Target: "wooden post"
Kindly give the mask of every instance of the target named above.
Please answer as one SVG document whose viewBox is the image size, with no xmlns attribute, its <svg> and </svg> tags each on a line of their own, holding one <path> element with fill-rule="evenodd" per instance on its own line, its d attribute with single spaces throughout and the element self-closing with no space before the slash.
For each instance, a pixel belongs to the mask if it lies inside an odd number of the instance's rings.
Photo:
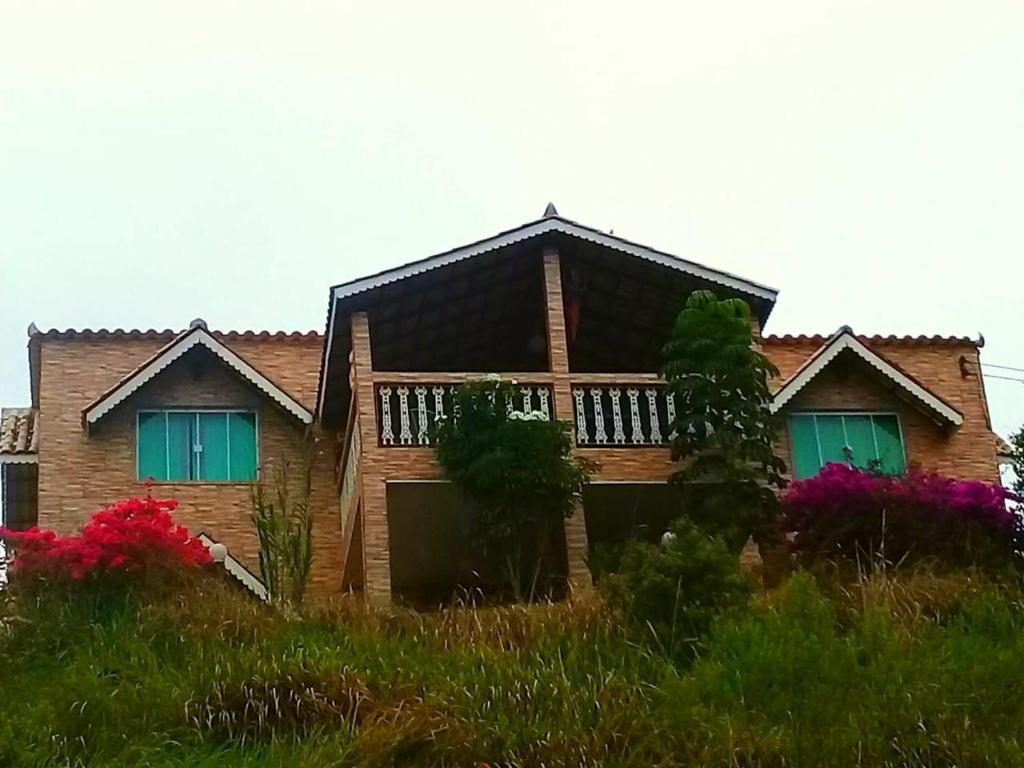
<svg viewBox="0 0 1024 768">
<path fill-rule="evenodd" d="M 550 370 L 552 374 L 554 406 L 556 417 L 573 425 L 574 421 L 574 408 L 571 387 L 560 262 L 558 250 L 550 247 L 543 250 L 543 259 L 546 308 L 547 344 Z M 588 543 L 583 506 L 579 504 L 571 517 L 565 521 L 564 530 L 567 557 L 566 570 L 571 590 L 585 590 L 592 587 L 592 578 L 585 559 L 588 549 Z"/>
<path fill-rule="evenodd" d="M 388 605 L 391 599 L 389 536 L 387 511 L 386 479 L 383 472 L 378 435 L 377 418 L 369 323 L 366 312 L 353 313 L 351 320 L 353 387 L 356 404 L 359 410 L 358 418 L 362 447 L 361 478 L 363 557 L 365 563 L 364 582 L 365 595 L 370 602 L 377 605 Z"/>
</svg>

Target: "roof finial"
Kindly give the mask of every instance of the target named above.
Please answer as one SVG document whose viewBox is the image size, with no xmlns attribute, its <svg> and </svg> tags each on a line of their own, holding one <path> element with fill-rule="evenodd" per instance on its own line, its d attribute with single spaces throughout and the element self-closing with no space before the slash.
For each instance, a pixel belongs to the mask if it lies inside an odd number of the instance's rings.
<svg viewBox="0 0 1024 768">
<path fill-rule="evenodd" d="M 193 330 L 197 328 L 207 331 L 208 327 L 206 321 L 201 318 L 196 318 L 189 323 L 189 330 Z"/>
<path fill-rule="evenodd" d="M 29 337 L 35 336 L 35 335 L 39 334 L 39 330 L 33 320 L 29 325 L 27 329 L 27 333 Z"/>
<path fill-rule="evenodd" d="M 559 215 L 557 210 L 553 202 L 549 202 L 546 207 L 544 213 L 544 218 L 553 217 Z"/>
</svg>

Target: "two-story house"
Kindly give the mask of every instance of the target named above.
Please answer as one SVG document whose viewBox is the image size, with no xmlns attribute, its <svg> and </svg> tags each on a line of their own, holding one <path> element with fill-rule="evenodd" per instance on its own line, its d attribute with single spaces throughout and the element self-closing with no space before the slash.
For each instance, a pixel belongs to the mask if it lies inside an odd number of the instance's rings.
<svg viewBox="0 0 1024 768">
<path fill-rule="evenodd" d="M 567 220 L 550 206 L 542 218 L 474 243 L 329 289 L 326 333 L 214 332 L 199 320 L 183 331 L 29 330 L 30 408 L 3 410 L 0 441 L 7 522 L 73 531 L 106 503 L 144 492 L 149 477 L 155 494 L 179 499 L 181 522 L 228 547 L 235 563 L 256 571 L 256 540 L 250 517 L 251 483 L 283 461 L 297 461 L 303 435 L 313 441 L 314 591 L 322 596 L 357 589 L 376 602 L 464 581 L 479 553 L 458 523 L 462 502 L 438 467 L 432 443 L 434 417 L 451 409 L 453 386 L 490 372 L 515 381 L 521 396 L 517 410 L 538 410 L 571 423 L 577 450 L 600 465 L 578 513 L 567 521 L 559 556 L 570 582 L 587 583 L 587 543 L 623 537 L 640 520 L 656 520 L 672 507 L 667 479 L 675 469 L 665 442 L 675 406 L 658 377 L 660 350 L 688 293 L 701 287 L 746 300 L 756 317 L 755 337 L 782 374 L 773 384 L 776 408 L 785 427 L 779 450 L 796 477 L 812 476 L 827 461 L 879 462 L 891 472 L 917 465 L 959 477 L 998 481 L 997 438 L 991 429 L 979 364 L 980 343 L 966 338 L 862 337 L 845 327 L 830 336 L 761 336 L 777 297 L 775 289 Z"/>
</svg>

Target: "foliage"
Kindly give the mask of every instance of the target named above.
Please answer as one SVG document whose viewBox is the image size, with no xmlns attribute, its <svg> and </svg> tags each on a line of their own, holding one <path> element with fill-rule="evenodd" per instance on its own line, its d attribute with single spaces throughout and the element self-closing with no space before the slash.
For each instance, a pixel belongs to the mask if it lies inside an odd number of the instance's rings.
<svg viewBox="0 0 1024 768">
<path fill-rule="evenodd" d="M 573 456 L 570 426 L 559 420 L 547 420 L 539 410 L 527 414 L 507 409 L 506 403 L 513 402 L 518 392 L 512 383 L 490 378 L 458 387 L 455 394 L 455 417 L 441 419 L 437 431 L 437 457 L 447 475 L 474 505 L 471 534 L 492 557 L 503 559 L 514 597 L 532 596 L 545 559 L 547 543 L 562 521 L 574 513 L 593 468 L 592 462 Z"/>
<path fill-rule="evenodd" d="M 626 622 L 641 629 L 642 633 L 666 649 L 692 647 L 707 631 L 714 619 L 724 611 L 744 604 L 750 591 L 750 581 L 740 572 L 737 559 L 721 539 L 710 536 L 684 517 L 676 522 L 658 545 L 633 540 L 627 547 L 616 572 L 608 575 L 600 582 L 603 594 L 615 613 Z"/>
<path fill-rule="evenodd" d="M 783 500 L 785 527 L 796 534 L 793 548 L 809 560 L 834 557 L 871 560 L 877 557 L 889 563 L 933 558 L 946 565 L 1004 565 L 1013 560 L 1022 543 L 1020 520 L 1006 505 L 1013 495 L 998 486 L 978 481 L 960 481 L 932 473 L 912 471 L 905 476 L 890 476 L 862 471 L 843 464 L 830 463 L 815 477 L 793 483 Z"/>
<path fill-rule="evenodd" d="M 1020 496 L 1024 496 L 1024 427 L 1011 435 L 1010 440 L 1011 454 L 1010 452 L 1011 466 L 1014 475 L 1013 488 L 1014 492 Z"/>
<path fill-rule="evenodd" d="M 772 607 L 717 626 L 705 655 L 689 675 L 665 685 L 666 724 L 674 730 L 693 733 L 706 726 L 713 734 L 702 746 L 693 764 L 844 766 L 849 765 L 1012 765 L 1024 758 L 1021 727 L 1011 722 L 1023 699 L 1010 681 L 1024 669 L 1024 644 L 1018 634 L 1023 622 L 1018 592 L 1012 601 L 991 586 L 946 614 L 942 620 L 903 624 L 880 605 L 869 602 L 846 626 L 809 577 L 801 575 L 791 580 Z"/>
<path fill-rule="evenodd" d="M 748 305 L 741 299 L 719 300 L 711 291 L 692 292 L 676 320 L 670 341 L 665 345 L 662 373 L 675 400 L 675 419 L 672 425 L 672 459 L 686 463 L 672 478 L 683 486 L 685 512 L 710 530 L 724 537 L 737 553 L 754 531 L 770 531 L 778 508 L 774 488 L 784 488 L 785 465 L 773 452 L 778 432 L 770 408 L 772 399 L 767 380 L 779 372 L 754 344 L 753 321 Z"/>
<path fill-rule="evenodd" d="M 308 583 L 313 561 L 312 508 L 310 503 L 313 471 L 312 442 L 307 438 L 298 445 L 298 477 L 294 477 L 295 465 L 289 457 L 282 457 L 271 472 L 269 489 L 263 476 L 253 485 L 251 493 L 251 517 L 255 527 L 259 546 L 258 559 L 261 578 L 273 602 L 287 601 L 297 606 L 302 603 Z"/>
<path fill-rule="evenodd" d="M 23 532 L 0 528 L 0 538 L 15 548 L 15 557 L 10 574 L 12 584 L 30 589 L 66 586 L 74 581 L 93 585 L 122 586 L 145 581 L 166 581 L 187 570 L 210 562 L 210 556 L 204 544 L 191 536 L 186 527 L 174 523 L 171 513 L 178 505 L 175 500 L 157 500 L 149 496 L 121 501 L 93 515 L 80 534 L 61 536 L 52 531 L 34 527 Z"/>
<path fill-rule="evenodd" d="M 195 590 L 98 619 L 72 600 L 40 606 L 0 605 L 0 693 L 6 708 L 0 722 L 0 764 L 12 766 L 257 766 L 516 765 L 658 767 L 679 766 L 1018 766 L 1024 763 L 1024 685 L 1024 610 L 1020 591 L 974 573 L 941 575 L 898 571 L 878 587 L 853 583 L 851 600 L 829 599 L 806 575 L 715 622 L 696 659 L 680 664 L 655 647 L 638 649 L 617 618 L 588 603 L 447 610 L 432 614 L 380 613 L 345 603 L 329 613 L 303 615 L 272 610 L 221 584 L 203 581 Z"/>
</svg>

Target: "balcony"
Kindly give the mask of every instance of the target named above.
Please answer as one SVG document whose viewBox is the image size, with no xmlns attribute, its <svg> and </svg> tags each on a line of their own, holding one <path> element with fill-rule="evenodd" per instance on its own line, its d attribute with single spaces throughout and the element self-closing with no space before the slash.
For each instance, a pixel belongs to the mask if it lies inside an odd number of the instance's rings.
<svg viewBox="0 0 1024 768">
<path fill-rule="evenodd" d="M 627 449 L 666 446 L 670 440 L 670 426 L 675 417 L 674 397 L 654 374 L 571 374 L 570 399 L 572 414 L 557 413 L 555 390 L 556 384 L 549 374 L 527 374 L 502 374 L 502 380 L 514 382 L 517 394 L 503 405 L 510 411 L 541 411 L 549 418 L 572 418 L 574 442 L 580 448 Z M 385 448 L 428 447 L 436 443 L 437 420 L 446 416 L 458 417 L 454 393 L 460 384 L 482 378 L 480 374 L 432 373 L 392 373 L 381 377 L 374 385 L 378 444 Z"/>
</svg>

